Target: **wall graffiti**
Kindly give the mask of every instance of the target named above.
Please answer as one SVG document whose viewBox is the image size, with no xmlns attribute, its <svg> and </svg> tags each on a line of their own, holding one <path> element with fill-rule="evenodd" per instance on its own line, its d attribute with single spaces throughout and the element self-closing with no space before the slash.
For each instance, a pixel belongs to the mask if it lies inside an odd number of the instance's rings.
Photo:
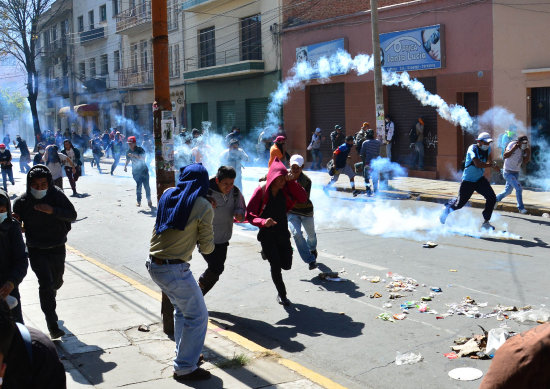
<svg viewBox="0 0 550 389">
<path fill-rule="evenodd" d="M 437 148 L 438 139 L 437 134 L 433 134 L 430 132 L 429 131 L 427 135 L 425 138 L 425 143 L 427 148 Z"/>
</svg>

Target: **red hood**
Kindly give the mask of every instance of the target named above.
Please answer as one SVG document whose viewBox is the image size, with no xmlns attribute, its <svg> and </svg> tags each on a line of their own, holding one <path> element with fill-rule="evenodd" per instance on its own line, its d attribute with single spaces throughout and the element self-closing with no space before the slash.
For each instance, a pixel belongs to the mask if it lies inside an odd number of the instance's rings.
<svg viewBox="0 0 550 389">
<path fill-rule="evenodd" d="M 289 173 L 288 172 L 284 164 L 277 158 L 275 158 L 269 169 L 267 174 L 266 185 L 266 193 L 269 189 L 271 184 L 277 177 L 281 176 L 285 176 Z"/>
</svg>

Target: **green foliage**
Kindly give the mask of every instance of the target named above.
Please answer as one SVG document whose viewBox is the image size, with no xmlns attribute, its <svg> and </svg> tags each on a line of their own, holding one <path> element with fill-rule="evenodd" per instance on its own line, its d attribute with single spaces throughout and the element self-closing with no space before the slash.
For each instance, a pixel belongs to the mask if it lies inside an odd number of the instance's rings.
<svg viewBox="0 0 550 389">
<path fill-rule="evenodd" d="M 11 118 L 15 118 L 20 116 L 24 112 L 28 111 L 27 99 L 23 96 L 19 92 L 6 89 L 0 89 L 0 114 L 2 118 L 5 115 L 7 115 Z"/>
</svg>

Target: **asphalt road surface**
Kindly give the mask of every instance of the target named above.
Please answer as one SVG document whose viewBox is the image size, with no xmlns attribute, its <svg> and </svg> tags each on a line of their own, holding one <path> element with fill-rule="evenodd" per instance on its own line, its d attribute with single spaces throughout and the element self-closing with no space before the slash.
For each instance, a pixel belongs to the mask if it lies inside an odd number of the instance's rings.
<svg viewBox="0 0 550 389">
<path fill-rule="evenodd" d="M 432 285 L 443 289 L 427 306 L 441 314 L 447 311 L 447 304 L 459 302 L 467 296 L 488 306 L 480 311 L 488 314 L 496 304 L 519 306 L 550 304 L 547 272 L 550 219 L 498 212 L 493 219 L 499 233 L 475 238 L 481 220 L 480 209 L 464 209 L 449 218 L 448 226 L 442 227 L 436 219 L 442 205 L 406 200 L 352 198 L 349 194 L 332 192 L 327 196 L 318 187 L 314 189 L 320 270 L 308 270 L 296 252 L 292 269 L 283 274 L 292 306 L 287 308 L 278 305 L 267 262 L 261 259 L 255 229 L 247 224 L 235 225 L 224 274 L 206 299 L 211 318 L 265 347 L 273 350 L 349 388 L 390 388 L 403 387 L 426 388 L 477 388 L 480 381 L 465 382 L 452 380 L 447 374 L 453 368 L 467 366 L 487 371 L 491 361 L 463 358 L 449 361 L 443 354 L 449 352 L 455 338 L 481 333 L 480 325 L 487 330 L 506 324 L 514 331 L 522 331 L 535 325 L 511 320 L 498 321 L 495 317 L 481 318 L 454 315 L 436 320 L 436 315 L 412 309 L 405 320 L 393 322 L 376 319 L 380 313 L 401 313 L 400 304 L 429 295 Z M 74 200 L 79 216 L 69 236 L 70 245 L 155 289 L 144 267 L 155 216 L 147 207 L 136 208 L 134 180 L 121 167 L 110 177 L 106 164 L 102 166 L 105 174 L 100 175 L 86 163 L 87 175 L 78 180 L 78 190 L 86 196 Z M 404 299 L 388 300 L 388 272 L 416 279 L 419 284 L 415 292 L 406 292 Z M 396 366 L 396 352 L 419 352 L 424 359 L 417 364 Z M 206 267 L 202 257 L 196 252 L 191 267 L 196 279 Z M 340 271 L 341 282 L 321 280 L 318 275 L 320 271 Z M 258 182 L 256 175 L 244 179 L 247 200 Z M 439 245 L 431 250 L 421 247 L 428 239 Z M 368 277 L 381 277 L 380 283 L 370 282 Z M 382 298 L 369 298 L 376 292 L 382 294 Z M 154 178 L 150 178 L 155 199 Z"/>
</svg>

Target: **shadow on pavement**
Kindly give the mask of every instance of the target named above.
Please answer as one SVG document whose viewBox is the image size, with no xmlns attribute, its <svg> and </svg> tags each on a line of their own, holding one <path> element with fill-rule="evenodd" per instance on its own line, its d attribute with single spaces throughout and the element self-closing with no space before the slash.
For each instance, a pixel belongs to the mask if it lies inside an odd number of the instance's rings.
<svg viewBox="0 0 550 389">
<path fill-rule="evenodd" d="M 331 292 L 342 293 L 346 294 L 352 298 L 357 298 L 365 296 L 365 294 L 359 291 L 359 287 L 352 281 L 348 279 L 348 280 L 340 282 L 336 282 L 322 279 L 317 275 L 310 280 L 304 279 L 300 281 L 307 282 L 311 282 L 312 284 Z M 321 263 L 318 263 L 318 268 L 321 272 L 325 273 L 334 272 L 329 267 Z"/>
<path fill-rule="evenodd" d="M 517 245 L 526 248 L 540 247 L 543 248 L 550 248 L 550 245 L 539 238 L 534 238 L 535 242 L 526 240 L 516 239 L 502 239 L 486 237 L 479 238 L 486 241 Z"/>
<path fill-rule="evenodd" d="M 525 221 L 542 225 L 550 226 L 550 221 L 547 221 L 541 218 L 537 219 L 528 218 L 524 217 L 507 215 L 503 215 L 503 216 L 508 218 L 519 219 Z"/>
</svg>

